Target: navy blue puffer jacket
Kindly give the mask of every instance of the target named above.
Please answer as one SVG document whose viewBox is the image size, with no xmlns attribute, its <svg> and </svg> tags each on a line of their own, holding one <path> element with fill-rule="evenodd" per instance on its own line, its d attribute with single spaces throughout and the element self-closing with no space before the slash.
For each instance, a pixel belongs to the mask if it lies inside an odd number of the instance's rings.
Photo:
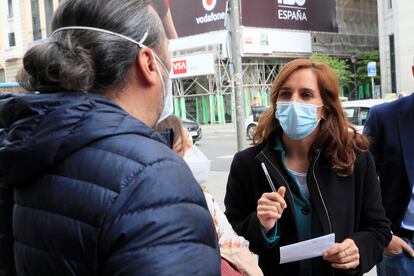
<svg viewBox="0 0 414 276">
<path fill-rule="evenodd" d="M 201 190 L 185 163 L 166 146 L 161 136 L 105 98 L 97 95 L 53 93 L 16 96 L 3 96 L 0 102 L 0 223 L 0 275 L 13 275 L 13 261 L 18 275 L 220 275 L 220 260 L 214 227 Z"/>
</svg>

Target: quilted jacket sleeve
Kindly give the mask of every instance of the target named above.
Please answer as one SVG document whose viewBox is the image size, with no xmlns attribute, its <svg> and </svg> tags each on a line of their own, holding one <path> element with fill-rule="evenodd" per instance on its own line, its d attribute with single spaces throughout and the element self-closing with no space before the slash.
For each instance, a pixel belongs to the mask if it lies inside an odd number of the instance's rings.
<svg viewBox="0 0 414 276">
<path fill-rule="evenodd" d="M 14 267 L 13 248 L 13 243 L 11 223 L 12 219 L 13 199 L 13 191 L 2 187 L 0 187 L 0 275 L 16 275 Z"/>
<path fill-rule="evenodd" d="M 215 233 L 211 217 L 208 211 L 200 186 L 196 183 L 189 170 L 184 164 L 175 160 L 165 160 L 137 170 L 129 179 L 129 183 L 125 183 L 123 190 L 113 204 L 102 229 L 101 240 L 102 248 L 100 248 L 103 271 L 99 274 L 106 275 L 220 275 L 220 260 Z"/>
</svg>

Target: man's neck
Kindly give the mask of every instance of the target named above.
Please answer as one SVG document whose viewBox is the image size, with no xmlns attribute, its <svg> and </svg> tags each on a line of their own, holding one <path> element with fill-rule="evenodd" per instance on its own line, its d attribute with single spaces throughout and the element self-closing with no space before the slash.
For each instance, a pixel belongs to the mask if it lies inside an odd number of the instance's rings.
<svg viewBox="0 0 414 276">
<path fill-rule="evenodd" d="M 127 87 L 119 91 L 107 94 L 107 98 L 116 104 L 132 116 L 141 121 L 148 126 L 152 128 L 155 123 L 154 119 L 150 118 L 151 117 L 147 115 L 152 113 L 145 109 L 147 108 L 143 105 L 143 101 L 138 98 L 136 94 L 138 90 L 136 88 L 132 89 L 131 87 Z"/>
</svg>

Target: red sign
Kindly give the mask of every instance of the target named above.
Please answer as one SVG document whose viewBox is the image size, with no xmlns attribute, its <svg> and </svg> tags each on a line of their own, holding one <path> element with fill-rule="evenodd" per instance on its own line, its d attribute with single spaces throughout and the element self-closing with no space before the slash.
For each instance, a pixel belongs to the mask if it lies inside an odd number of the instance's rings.
<svg viewBox="0 0 414 276">
<path fill-rule="evenodd" d="M 215 8 L 216 4 L 217 1 L 215 0 L 203 0 L 202 2 L 203 6 L 206 11 L 211 11 Z"/>
<path fill-rule="evenodd" d="M 187 72 L 187 64 L 186 60 L 179 60 L 177 61 L 173 61 L 172 65 L 173 69 L 173 74 L 186 74 Z"/>
<path fill-rule="evenodd" d="M 253 43 L 253 39 L 250 37 L 245 37 L 244 39 L 244 43 L 247 44 L 252 44 Z"/>
</svg>

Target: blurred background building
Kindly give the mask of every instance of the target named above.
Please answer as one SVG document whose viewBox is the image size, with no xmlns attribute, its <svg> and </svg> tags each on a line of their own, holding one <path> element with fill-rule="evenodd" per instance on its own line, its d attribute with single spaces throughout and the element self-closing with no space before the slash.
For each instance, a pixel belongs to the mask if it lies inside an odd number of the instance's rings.
<svg viewBox="0 0 414 276">
<path fill-rule="evenodd" d="M 372 97 L 370 83 L 361 81 L 359 75 L 365 75 L 362 53 L 375 51 L 381 48 L 382 92 L 410 90 L 412 81 L 406 72 L 412 59 L 412 52 L 403 40 L 413 40 L 413 25 L 410 21 L 410 16 L 413 12 L 413 0 L 394 1 L 394 6 L 390 8 L 391 0 L 265 0 L 256 1 L 240 0 L 240 25 L 243 72 L 243 94 L 245 116 L 251 115 L 251 106 L 269 105 L 269 92 L 273 81 L 283 65 L 294 58 L 306 58 L 316 53 L 334 58 L 342 62 L 349 74 L 345 82 L 341 84 L 342 95 L 353 99 L 357 98 Z M 170 32 L 170 50 L 172 54 L 172 71 L 175 113 L 183 118 L 192 118 L 203 124 L 231 122 L 235 120 L 234 97 L 232 82 L 233 73 L 231 59 L 228 7 L 227 0 L 173 0 L 169 1 L 153 0 L 162 19 L 171 15 L 173 24 L 167 28 L 176 32 Z M 11 91 L 11 87 L 2 88 L 2 83 L 15 82 L 15 77 L 22 64 L 22 58 L 26 50 L 38 43 L 43 43 L 51 32 L 51 23 L 53 12 L 59 4 L 60 0 L 0 0 L 0 90 Z"/>
<path fill-rule="evenodd" d="M 381 66 L 382 70 L 381 75 L 381 83 L 382 91 L 395 93 L 399 94 L 402 93 L 406 95 L 414 91 L 414 80 L 411 71 L 411 67 L 414 63 L 414 1 L 410 0 L 378 0 L 379 43 Z"/>
<path fill-rule="evenodd" d="M 22 65 L 22 58 L 24 54 L 29 48 L 38 43 L 42 43 L 51 32 L 51 22 L 54 11 L 59 4 L 59 0 L 0 0 L 0 83 L 5 82 L 14 82 L 17 73 Z M 9 91 L 14 88 L 6 88 Z"/>
</svg>

